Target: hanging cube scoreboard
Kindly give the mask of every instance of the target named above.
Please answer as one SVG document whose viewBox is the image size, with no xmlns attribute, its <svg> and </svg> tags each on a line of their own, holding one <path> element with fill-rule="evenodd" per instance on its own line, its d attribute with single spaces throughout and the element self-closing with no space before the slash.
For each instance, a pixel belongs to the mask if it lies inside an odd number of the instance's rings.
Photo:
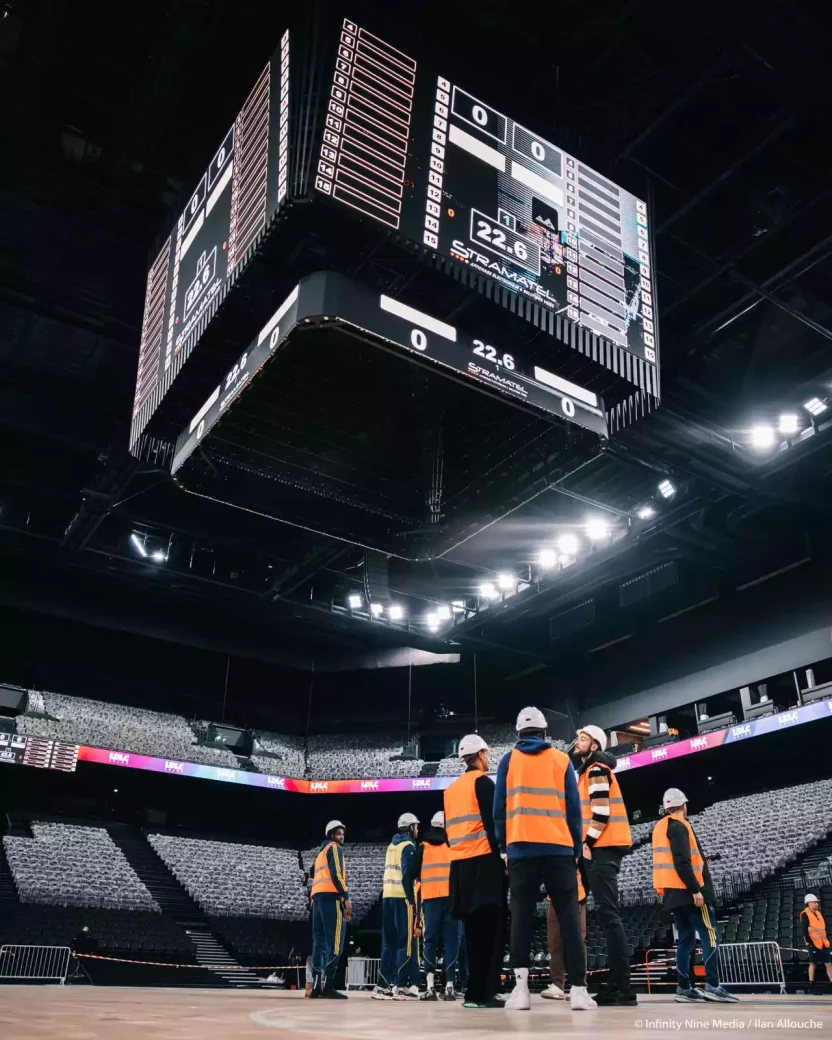
<svg viewBox="0 0 832 1040">
<path fill-rule="evenodd" d="M 659 401 L 659 352 L 652 245 L 647 204 L 532 129 L 348 17 L 321 30 L 314 49 L 301 29 L 285 33 L 152 264 L 147 283 L 131 437 L 133 451 L 145 433 L 177 440 L 173 467 L 178 470 L 288 337 L 336 323 L 424 365 L 553 420 L 576 423 L 604 437 L 649 411 Z M 422 254 L 439 283 L 452 278 L 483 301 L 457 322 L 408 298 L 349 283 L 351 227 L 363 238 L 376 235 L 404 255 Z M 318 259 L 314 270 L 307 261 L 248 274 L 269 249 L 285 258 L 307 231 L 313 211 Z M 516 342 L 527 335 L 529 321 L 547 336 L 552 349 L 526 358 Z M 496 307 L 510 311 L 514 325 L 499 324 L 500 342 L 490 332 Z M 230 337 L 227 313 L 239 315 L 239 326 Z"/>
</svg>

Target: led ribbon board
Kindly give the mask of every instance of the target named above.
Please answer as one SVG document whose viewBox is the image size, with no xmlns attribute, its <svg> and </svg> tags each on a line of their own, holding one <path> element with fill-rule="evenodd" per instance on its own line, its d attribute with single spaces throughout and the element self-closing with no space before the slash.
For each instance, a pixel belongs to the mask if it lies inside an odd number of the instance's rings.
<svg viewBox="0 0 832 1040">
<path fill-rule="evenodd" d="M 437 366 L 447 374 L 471 383 L 483 390 L 548 415 L 576 423 L 606 437 L 607 429 L 603 401 L 593 392 L 542 367 L 527 362 L 508 344 L 495 345 L 487 341 L 485 331 L 479 337 L 426 313 L 334 273 L 321 273 L 304 278 L 289 294 L 178 437 L 172 468 L 174 475 L 259 372 L 294 332 L 334 324 L 380 345 L 399 350 L 421 363 Z"/>
</svg>

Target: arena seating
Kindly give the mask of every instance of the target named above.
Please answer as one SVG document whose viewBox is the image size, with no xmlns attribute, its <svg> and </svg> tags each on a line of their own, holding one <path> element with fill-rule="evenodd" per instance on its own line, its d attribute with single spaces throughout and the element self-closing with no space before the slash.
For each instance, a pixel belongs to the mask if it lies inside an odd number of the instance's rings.
<svg viewBox="0 0 832 1040">
<path fill-rule="evenodd" d="M 721 860 L 711 865 L 711 873 L 716 885 L 729 878 L 736 892 L 738 886 L 746 889 L 783 868 L 824 838 L 832 827 L 832 779 L 717 802 L 696 815 L 691 813 L 690 818 L 706 856 L 720 854 Z M 621 893 L 632 901 L 652 902 L 655 898 L 652 886 L 652 847 L 647 842 L 623 860 L 619 881 Z"/>
<path fill-rule="evenodd" d="M 385 856 L 387 845 L 370 843 L 347 843 L 344 848 L 347 868 L 347 880 L 353 908 L 353 921 L 357 923 L 364 917 L 381 896 Z M 301 852 L 304 868 L 308 875 L 317 854 L 317 848 Z"/>
<path fill-rule="evenodd" d="M 160 857 L 206 914 L 218 916 L 260 917 L 284 920 L 302 920 L 308 916 L 305 880 L 296 851 L 244 844 L 150 834 L 147 839 Z"/>
<path fill-rule="evenodd" d="M 389 777 L 418 777 L 424 764 L 423 759 L 404 760 L 394 757 L 403 754 L 405 742 L 404 734 L 382 732 L 370 734 L 341 734 L 310 736 L 308 744 L 308 756 L 309 774 L 313 779 L 339 779 Z"/>
<path fill-rule="evenodd" d="M 303 738 L 263 731 L 254 733 L 254 749 L 251 756 L 251 760 L 257 771 L 263 773 L 302 778 L 306 775 L 306 765 L 305 742 Z"/>
<path fill-rule="evenodd" d="M 74 826 L 51 823 L 32 823 L 34 838 L 5 836 L 3 842 L 6 856 L 21 902 L 73 906 L 143 910 L 159 912 L 159 907 L 104 828 Z"/>
<path fill-rule="evenodd" d="M 492 723 L 484 725 L 480 728 L 479 733 L 490 747 L 489 760 L 491 770 L 495 772 L 501 760 L 514 746 L 517 740 L 517 734 L 514 726 L 506 724 Z M 441 759 L 436 775 L 443 777 L 460 775 L 465 769 L 464 763 L 456 756 Z M 560 740 L 551 740 L 552 745 L 565 752 L 569 745 Z"/>
</svg>

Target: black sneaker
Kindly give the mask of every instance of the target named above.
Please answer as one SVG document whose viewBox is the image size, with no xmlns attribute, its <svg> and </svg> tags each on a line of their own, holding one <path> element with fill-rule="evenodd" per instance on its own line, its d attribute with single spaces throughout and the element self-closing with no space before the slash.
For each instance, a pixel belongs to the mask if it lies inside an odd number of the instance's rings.
<svg viewBox="0 0 832 1040">
<path fill-rule="evenodd" d="M 340 992 L 333 986 L 326 985 L 320 995 L 322 999 L 348 999 L 346 994 Z"/>
<path fill-rule="evenodd" d="M 617 995 L 616 1006 L 634 1007 L 639 1005 L 636 992 L 631 987 L 626 990 L 616 990 Z"/>
<path fill-rule="evenodd" d="M 592 994 L 598 1006 L 614 1006 L 617 1004 L 618 992 L 615 988 L 605 984 L 601 988 L 597 993 Z"/>
<path fill-rule="evenodd" d="M 423 1001 L 437 1001 L 438 997 L 434 989 L 429 989 L 422 993 L 419 999 Z"/>
</svg>

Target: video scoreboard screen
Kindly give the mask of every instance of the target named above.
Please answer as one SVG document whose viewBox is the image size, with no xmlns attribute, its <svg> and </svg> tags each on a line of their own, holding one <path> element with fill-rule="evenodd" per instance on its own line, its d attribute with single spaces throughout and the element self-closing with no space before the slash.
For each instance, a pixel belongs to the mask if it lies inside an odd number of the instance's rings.
<svg viewBox="0 0 832 1040">
<path fill-rule="evenodd" d="M 26 736 L 14 733 L 0 732 L 0 764 L 20 764 L 69 772 L 75 772 L 78 759 L 79 746 L 45 738 Z"/>
<path fill-rule="evenodd" d="M 150 269 L 146 289 L 130 444 L 134 443 L 190 353 L 221 300 L 229 279 L 244 267 L 250 249 L 288 192 L 290 73 L 290 43 L 288 30 L 216 151 Z"/>
<path fill-rule="evenodd" d="M 346 18 L 341 29 L 314 183 L 316 191 L 465 266 L 550 311 L 562 315 L 649 366 L 657 366 L 658 354 L 653 271 L 647 205 L 606 177 L 446 77 L 423 70 L 412 57 Z"/>
</svg>

